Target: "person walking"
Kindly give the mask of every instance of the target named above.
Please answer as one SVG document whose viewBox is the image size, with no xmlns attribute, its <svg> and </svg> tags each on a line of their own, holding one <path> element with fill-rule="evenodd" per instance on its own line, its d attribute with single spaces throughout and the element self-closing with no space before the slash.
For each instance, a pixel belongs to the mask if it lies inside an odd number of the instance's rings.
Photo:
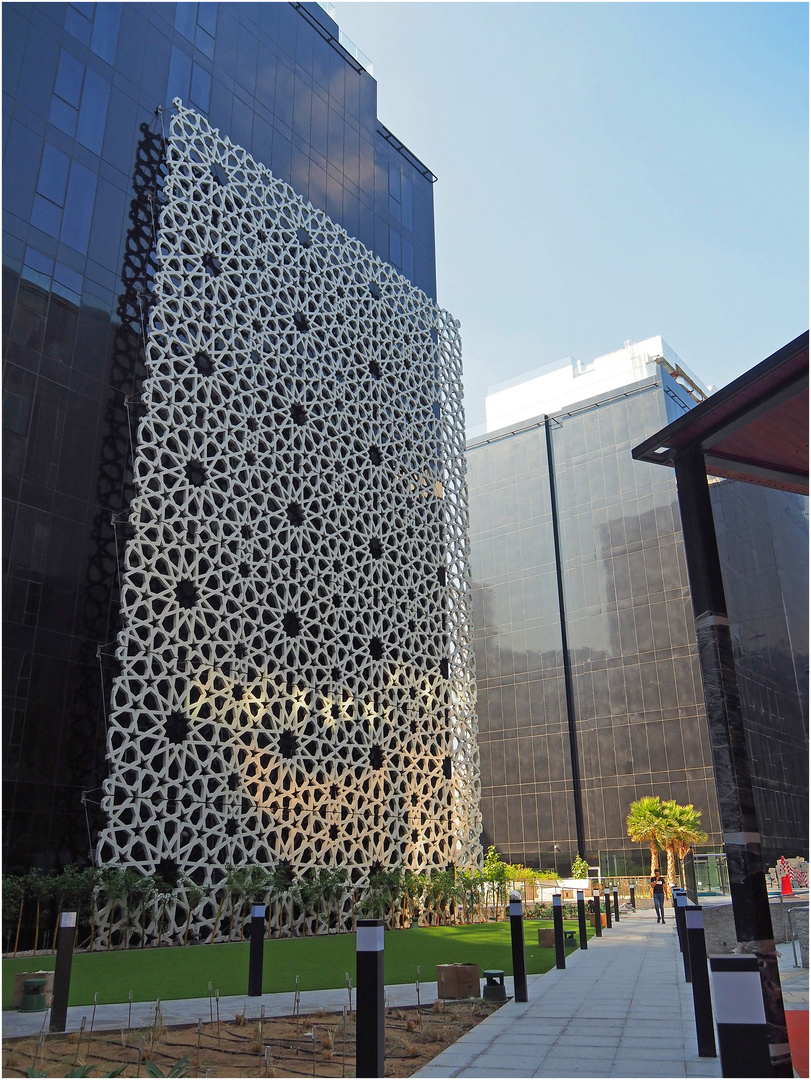
<svg viewBox="0 0 811 1080">
<path fill-rule="evenodd" d="M 657 917 L 657 923 L 665 923 L 664 913 L 665 883 L 663 878 L 657 869 L 651 879 L 652 891 L 655 909 Z"/>
</svg>

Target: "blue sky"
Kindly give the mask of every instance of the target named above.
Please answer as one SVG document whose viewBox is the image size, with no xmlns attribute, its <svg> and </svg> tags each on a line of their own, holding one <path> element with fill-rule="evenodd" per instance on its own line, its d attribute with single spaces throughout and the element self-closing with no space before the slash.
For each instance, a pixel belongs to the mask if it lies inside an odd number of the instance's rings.
<svg viewBox="0 0 811 1080">
<path fill-rule="evenodd" d="M 435 172 L 438 300 L 462 322 L 468 428 L 483 424 L 486 387 L 571 354 L 583 361 L 659 333 L 706 383 L 723 386 L 808 327 L 808 85 L 808 8 L 806 4 L 336 2 L 334 15 L 344 33 L 373 60 L 378 87 L 378 117 Z"/>
</svg>

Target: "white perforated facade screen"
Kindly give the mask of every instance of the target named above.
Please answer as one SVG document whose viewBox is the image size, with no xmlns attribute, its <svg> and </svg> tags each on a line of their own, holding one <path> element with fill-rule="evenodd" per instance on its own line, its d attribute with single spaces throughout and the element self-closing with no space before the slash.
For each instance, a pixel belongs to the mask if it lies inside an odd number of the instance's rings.
<svg viewBox="0 0 811 1080">
<path fill-rule="evenodd" d="M 294 871 L 313 866 L 346 867 L 360 883 L 372 868 L 470 866 L 480 861 L 479 777 L 472 656 L 460 340 L 456 320 L 195 114 L 177 103 L 168 141 L 143 394 L 145 415 L 138 428 L 131 539 L 124 570 L 118 677 L 112 694 L 100 861 L 193 874 L 199 880 L 218 881 L 225 866 L 286 861 Z"/>
</svg>

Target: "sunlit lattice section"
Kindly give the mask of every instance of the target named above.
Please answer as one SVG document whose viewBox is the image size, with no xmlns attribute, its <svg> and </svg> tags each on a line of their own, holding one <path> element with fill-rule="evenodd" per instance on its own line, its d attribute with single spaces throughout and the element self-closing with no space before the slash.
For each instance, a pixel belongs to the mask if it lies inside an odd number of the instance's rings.
<svg viewBox="0 0 811 1080">
<path fill-rule="evenodd" d="M 285 862 L 296 872 L 313 865 L 345 867 L 359 884 L 372 868 L 465 866 L 480 861 L 479 779 L 471 634 L 460 341 L 456 320 L 202 119 L 177 103 L 168 141 L 144 384 L 130 519 L 135 533 L 127 548 L 118 654 L 121 670 L 112 694 L 100 859 L 212 883 L 228 864 Z"/>
</svg>

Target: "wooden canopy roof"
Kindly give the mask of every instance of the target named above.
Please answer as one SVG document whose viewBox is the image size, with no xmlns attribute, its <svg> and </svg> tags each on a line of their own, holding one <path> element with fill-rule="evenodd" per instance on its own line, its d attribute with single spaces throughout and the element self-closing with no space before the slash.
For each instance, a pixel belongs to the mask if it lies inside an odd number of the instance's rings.
<svg viewBox="0 0 811 1080">
<path fill-rule="evenodd" d="M 652 463 L 673 466 L 679 453 L 698 450 L 703 453 L 708 474 L 808 495 L 808 415 L 809 333 L 805 332 L 733 382 L 633 449 L 633 458 Z"/>
</svg>

